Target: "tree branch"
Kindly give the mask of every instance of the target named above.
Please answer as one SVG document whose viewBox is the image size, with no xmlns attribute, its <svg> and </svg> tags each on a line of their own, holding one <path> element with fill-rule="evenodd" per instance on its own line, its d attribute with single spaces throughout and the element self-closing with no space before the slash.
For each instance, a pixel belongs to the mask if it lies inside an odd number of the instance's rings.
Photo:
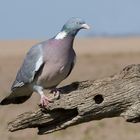
<svg viewBox="0 0 140 140">
<path fill-rule="evenodd" d="M 131 65 L 126 67 L 119 73 L 113 76 L 104 79 L 92 81 L 88 81 L 76 82 L 61 88 L 62 93 L 60 99 L 55 101 L 49 104 L 48 108 L 45 109 L 41 108 L 37 111 L 24 113 L 18 116 L 15 120 L 11 121 L 8 125 L 9 131 L 13 132 L 21 129 L 37 127 L 39 130 L 38 134 L 45 134 L 53 132 L 62 129 L 66 128 L 73 125 L 94 120 L 99 120 L 105 118 L 116 117 L 121 116 L 125 118 L 129 122 L 140 122 L 140 64 L 138 65 Z"/>
</svg>

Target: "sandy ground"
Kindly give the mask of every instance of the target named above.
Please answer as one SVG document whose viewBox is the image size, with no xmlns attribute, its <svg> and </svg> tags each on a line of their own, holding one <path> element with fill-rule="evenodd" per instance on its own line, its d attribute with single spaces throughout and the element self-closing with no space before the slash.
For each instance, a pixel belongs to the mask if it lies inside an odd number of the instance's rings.
<svg viewBox="0 0 140 140">
<path fill-rule="evenodd" d="M 26 102 L 24 104 L 18 105 L 0 106 L 0 139 L 3 140 L 38 140 L 63 140 L 70 140 L 74 137 L 75 140 L 128 140 L 140 140 L 140 132 L 139 134 L 140 125 L 127 123 L 122 118 L 104 119 L 100 121 L 94 121 L 76 126 L 71 127 L 61 131 L 46 135 L 40 136 L 37 135 L 37 129 L 28 129 L 11 133 L 7 129 L 7 123 L 18 115 L 24 112 L 37 109 L 39 101 L 39 97 L 37 94 L 33 94 L 33 96 Z M 77 62 L 72 74 L 60 85 L 64 85 L 74 81 L 79 81 L 89 79 L 96 79 L 106 77 L 113 74 L 118 72 L 127 65 L 135 63 L 135 64 L 140 63 L 140 38 L 93 38 L 89 39 L 79 39 L 75 41 L 75 49 L 77 53 Z M 27 51 L 31 46 L 39 41 L 26 41 L 0 41 L 0 88 L 1 90 L 0 99 L 4 98 L 9 93 L 10 87 L 16 75 L 19 66 L 20 66 Z"/>
</svg>

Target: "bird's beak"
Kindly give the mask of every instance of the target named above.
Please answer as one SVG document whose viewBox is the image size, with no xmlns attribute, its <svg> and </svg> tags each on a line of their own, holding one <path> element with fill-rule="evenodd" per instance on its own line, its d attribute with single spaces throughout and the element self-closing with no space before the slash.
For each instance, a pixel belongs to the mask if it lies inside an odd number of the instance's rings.
<svg viewBox="0 0 140 140">
<path fill-rule="evenodd" d="M 86 24 L 82 24 L 81 27 L 84 29 L 90 29 L 90 26 Z"/>
</svg>

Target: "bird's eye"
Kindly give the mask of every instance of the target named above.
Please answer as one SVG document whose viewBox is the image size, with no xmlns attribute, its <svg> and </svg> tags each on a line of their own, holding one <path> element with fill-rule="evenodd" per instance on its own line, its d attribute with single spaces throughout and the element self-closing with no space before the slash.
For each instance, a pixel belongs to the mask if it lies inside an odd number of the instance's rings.
<svg viewBox="0 0 140 140">
<path fill-rule="evenodd" d="M 80 24 L 81 23 L 77 21 L 76 24 Z"/>
</svg>

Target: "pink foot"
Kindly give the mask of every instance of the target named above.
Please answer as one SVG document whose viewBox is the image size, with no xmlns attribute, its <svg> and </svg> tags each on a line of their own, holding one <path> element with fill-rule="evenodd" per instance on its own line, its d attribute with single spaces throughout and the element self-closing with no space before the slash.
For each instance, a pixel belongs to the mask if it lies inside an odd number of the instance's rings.
<svg viewBox="0 0 140 140">
<path fill-rule="evenodd" d="M 52 102 L 52 100 L 51 100 L 47 97 L 44 95 L 41 96 L 40 105 L 43 107 L 47 107 L 50 102 Z"/>
</svg>

